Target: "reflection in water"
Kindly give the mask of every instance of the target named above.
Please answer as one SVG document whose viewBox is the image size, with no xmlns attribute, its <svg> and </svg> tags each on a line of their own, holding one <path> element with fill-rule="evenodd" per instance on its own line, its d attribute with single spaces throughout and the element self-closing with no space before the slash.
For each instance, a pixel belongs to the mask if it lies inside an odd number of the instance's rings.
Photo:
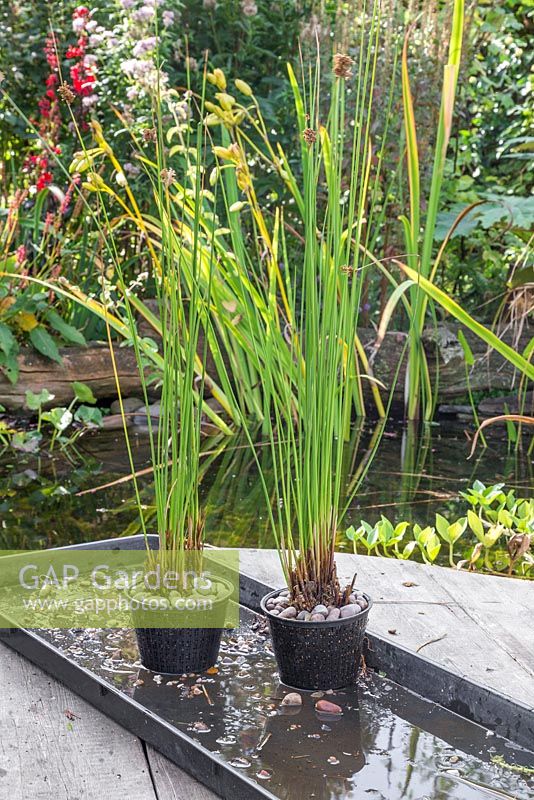
<svg viewBox="0 0 534 800">
<path fill-rule="evenodd" d="M 502 756 L 507 764 L 534 765 L 534 755 L 465 720 L 374 674 L 362 680 L 358 689 L 323 694 L 302 692 L 303 706 L 283 709 L 280 701 L 289 689 L 279 685 L 269 638 L 258 616 L 243 610 L 241 629 L 225 633 L 216 671 L 168 679 L 140 668 L 135 640 L 132 631 L 109 631 L 47 632 L 46 637 L 82 665 L 89 668 L 247 776 L 258 781 L 279 800 L 482 800 L 493 797 L 523 799 L 532 797 L 534 782 L 491 761 L 492 756 Z M 320 694 L 343 708 L 342 717 L 319 716 L 314 707 Z"/>
<path fill-rule="evenodd" d="M 478 461 L 466 461 L 469 445 L 462 429 L 439 426 L 403 426 L 365 423 L 354 427 L 345 461 L 345 495 L 350 501 L 345 523 L 359 525 L 362 517 L 373 524 L 382 514 L 426 524 L 432 523 L 436 512 L 453 515 L 458 505 L 457 494 L 476 478 L 488 483 L 503 482 L 526 495 L 533 485 L 532 464 L 527 455 L 509 451 L 506 443 L 494 438 L 488 451 L 480 450 Z M 128 461 L 122 441 L 116 434 L 100 433 L 80 439 L 78 448 L 84 455 L 84 461 L 74 466 L 59 454 L 52 458 L 45 453 L 39 457 L 6 451 L 0 457 L 0 511 L 3 523 L 0 533 L 0 548 L 39 548 L 135 533 L 140 530 L 131 482 L 116 482 L 128 474 Z M 254 460 L 244 436 L 212 437 L 204 442 L 201 493 L 207 516 L 206 526 L 208 540 L 213 544 L 230 546 L 273 547 L 273 541 L 266 514 L 263 491 Z M 144 469 L 150 460 L 147 438 L 133 437 L 137 467 Z M 146 505 L 149 528 L 151 523 L 152 486 L 149 474 L 140 479 L 143 501 Z M 271 473 L 270 448 L 259 440 L 257 453 L 268 481 Z M 101 491 L 79 495 L 79 491 L 111 483 Z M 374 446 L 378 440 L 378 448 L 373 458 Z M 347 546 L 341 538 L 338 546 Z"/>
</svg>

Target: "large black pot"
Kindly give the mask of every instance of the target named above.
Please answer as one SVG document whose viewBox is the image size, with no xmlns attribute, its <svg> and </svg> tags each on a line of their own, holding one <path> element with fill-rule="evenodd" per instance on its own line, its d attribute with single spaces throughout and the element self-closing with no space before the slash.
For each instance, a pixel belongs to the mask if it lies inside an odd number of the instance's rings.
<svg viewBox="0 0 534 800">
<path fill-rule="evenodd" d="M 227 582 L 218 577 L 218 581 L 227 585 L 227 592 L 215 601 L 213 609 L 210 613 L 210 627 L 179 627 L 180 619 L 189 619 L 189 625 L 199 621 L 193 617 L 193 612 L 181 616 L 172 611 L 162 612 L 159 618 L 161 627 L 144 627 L 139 622 L 147 620 L 142 612 L 132 610 L 132 617 L 139 649 L 141 663 L 148 670 L 162 674 L 179 675 L 186 673 L 200 673 L 213 666 L 217 660 L 226 616 L 226 611 L 233 587 Z M 168 626 L 162 627 L 168 620 Z M 213 625 L 220 622 L 220 627 Z"/>
<path fill-rule="evenodd" d="M 269 622 L 274 652 L 278 667 L 281 682 L 291 687 L 310 690 L 344 688 L 355 684 L 359 673 L 364 636 L 368 617 L 372 602 L 369 596 L 364 594 L 369 606 L 356 615 L 329 622 L 306 622 L 282 618 L 270 613 L 266 606 L 268 600 L 277 596 L 281 590 L 276 590 L 265 596 L 261 602 L 261 607 Z"/>
</svg>

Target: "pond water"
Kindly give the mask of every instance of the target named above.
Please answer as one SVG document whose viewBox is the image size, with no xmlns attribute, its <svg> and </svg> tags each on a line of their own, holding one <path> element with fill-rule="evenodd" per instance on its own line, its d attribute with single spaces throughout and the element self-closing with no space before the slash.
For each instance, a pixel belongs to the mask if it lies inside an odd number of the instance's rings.
<svg viewBox="0 0 534 800">
<path fill-rule="evenodd" d="M 142 668 L 133 631 L 53 631 L 40 633 L 71 659 L 90 670 L 244 774 L 257 781 L 280 800 L 434 800 L 482 800 L 489 798 L 524 800 L 532 797 L 534 754 L 430 702 L 374 672 L 362 677 L 357 688 L 325 693 L 301 692 L 302 705 L 283 708 L 280 702 L 289 690 L 278 682 L 275 661 L 264 623 L 253 613 L 242 608 L 240 629 L 225 633 L 217 667 L 201 675 L 190 675 L 173 678 L 156 675 Z M 339 716 L 318 714 L 314 704 L 322 697 L 338 704 L 344 712 Z"/>
<path fill-rule="evenodd" d="M 396 521 L 405 519 L 433 525 L 435 511 L 452 515 L 459 507 L 457 495 L 477 478 L 488 484 L 502 482 L 525 497 L 532 493 L 534 464 L 524 449 L 518 452 L 503 439 L 492 434 L 487 451 L 479 449 L 475 458 L 468 460 L 470 445 L 463 426 L 433 425 L 419 428 L 389 423 L 383 428 L 366 422 L 354 429 L 346 465 L 346 491 L 350 494 L 361 478 L 361 484 L 350 504 L 345 524 L 359 524 L 362 518 L 372 523 L 384 514 Z M 0 549 L 44 548 L 141 532 L 130 480 L 123 480 L 131 472 L 122 435 L 109 432 L 86 436 L 78 441 L 76 449 L 52 454 L 33 455 L 7 450 L 0 456 Z M 205 439 L 202 466 L 201 496 L 206 513 L 206 535 L 209 542 L 222 546 L 273 547 L 273 539 L 264 510 L 265 502 L 254 459 L 243 436 Z M 136 469 L 145 469 L 149 462 L 149 446 L 146 437 L 141 434 L 132 437 Z M 143 475 L 139 480 L 150 528 L 152 495 L 151 475 Z M 257 435 L 258 455 L 265 474 L 270 475 L 270 450 Z M 373 444 L 381 433 L 382 437 L 372 461 Z M 348 543 L 341 536 L 338 548 L 348 547 Z M 106 488 L 90 491 L 108 483 Z"/>
</svg>

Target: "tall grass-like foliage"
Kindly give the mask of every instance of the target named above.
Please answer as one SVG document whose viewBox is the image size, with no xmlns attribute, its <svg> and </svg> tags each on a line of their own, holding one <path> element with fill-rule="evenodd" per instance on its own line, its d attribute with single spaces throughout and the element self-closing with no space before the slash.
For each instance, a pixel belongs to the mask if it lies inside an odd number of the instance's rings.
<svg viewBox="0 0 534 800">
<path fill-rule="evenodd" d="M 162 119 L 164 100 L 158 96 L 154 109 L 154 127 L 149 130 L 154 149 L 153 159 L 145 159 L 146 172 L 152 188 L 160 237 L 158 253 L 151 241 L 147 240 L 157 300 L 157 313 L 151 312 L 153 326 L 160 336 L 158 382 L 161 394 L 157 421 L 152 421 L 149 409 L 149 393 L 151 346 L 138 334 L 136 314 L 140 307 L 125 280 L 120 255 L 116 250 L 109 216 L 104 203 L 99 202 L 99 221 L 116 274 L 116 279 L 123 301 L 123 320 L 116 319 L 107 310 L 105 293 L 102 303 L 89 306 L 106 320 L 113 363 L 114 353 L 111 329 L 117 330 L 132 342 L 146 408 L 154 480 L 155 508 L 159 546 L 158 555 L 148 549 L 150 557 L 158 560 L 163 570 L 182 571 L 185 552 L 201 552 L 203 544 L 204 518 L 199 502 L 201 437 L 207 345 L 201 348 L 201 334 L 209 330 L 209 307 L 213 256 L 200 253 L 206 239 L 202 237 L 201 213 L 205 176 L 202 166 L 205 147 L 205 131 L 201 121 L 194 122 L 193 109 L 189 107 L 180 128 L 181 145 L 176 153 L 167 147 Z M 94 151 L 89 152 L 85 149 L 77 155 L 75 169 L 85 171 L 84 188 L 95 193 L 100 201 L 109 193 L 109 188 L 93 168 Z M 93 122 L 93 132 L 98 150 L 113 160 L 114 156 L 98 124 Z M 134 474 L 135 489 L 143 533 L 147 535 L 144 511 Z M 122 181 L 134 212 L 139 214 L 135 200 L 124 177 Z M 125 418 L 119 381 L 116 375 L 120 407 Z M 133 473 L 133 462 L 126 424 L 125 433 Z"/>
<path fill-rule="evenodd" d="M 406 139 L 410 208 L 409 217 L 402 217 L 409 268 L 425 279 L 431 279 L 437 267 L 433 260 L 434 236 L 448 145 L 451 133 L 454 105 L 462 48 L 464 20 L 464 0 L 453 0 L 453 18 L 449 44 L 448 61 L 444 68 L 440 113 L 436 136 L 433 169 L 424 225 L 421 233 L 421 200 L 417 132 L 409 76 L 408 51 L 410 28 L 406 34 L 402 57 L 402 81 L 405 135 Z M 422 338 L 428 304 L 427 295 L 416 282 L 410 290 L 411 317 L 409 357 L 406 379 L 406 406 L 408 419 L 415 419 L 422 415 L 426 419 L 431 419 L 434 411 L 434 398 Z"/>
<path fill-rule="evenodd" d="M 303 247 L 302 262 L 287 283 L 287 299 L 292 312 L 293 325 L 288 335 L 294 367 L 292 388 L 277 385 L 276 350 L 269 351 L 269 336 L 262 337 L 267 346 L 261 356 L 263 365 L 262 382 L 271 403 L 270 441 L 273 458 L 276 501 L 271 518 L 287 584 L 297 607 L 310 609 L 318 603 L 343 605 L 343 596 L 337 579 L 334 552 L 343 487 L 343 460 L 349 435 L 358 375 L 358 356 L 355 341 L 361 294 L 362 245 L 369 225 L 372 207 L 370 185 L 372 154 L 372 102 L 379 24 L 379 4 L 375 4 L 370 28 L 362 34 L 361 63 L 355 64 L 347 55 L 334 55 L 330 100 L 325 120 L 322 116 L 320 98 L 320 62 L 302 78 L 302 91 L 291 67 L 289 73 L 295 99 L 296 117 L 301 139 Z M 346 102 L 348 89 L 356 94 L 355 111 L 351 126 L 346 119 Z M 279 231 L 281 253 L 286 252 L 283 219 Z M 271 302 L 276 303 L 276 275 L 271 276 Z"/>
</svg>

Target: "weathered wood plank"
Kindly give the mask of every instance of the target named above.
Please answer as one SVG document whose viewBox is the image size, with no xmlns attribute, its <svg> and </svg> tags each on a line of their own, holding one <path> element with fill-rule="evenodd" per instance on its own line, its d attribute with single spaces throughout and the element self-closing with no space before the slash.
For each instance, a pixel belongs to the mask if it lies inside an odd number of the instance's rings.
<svg viewBox="0 0 534 800">
<path fill-rule="evenodd" d="M 147 753 L 158 800 L 216 800 L 218 796 L 181 770 L 174 764 L 153 748 L 148 745 Z"/>
<path fill-rule="evenodd" d="M 0 797 L 12 800 L 144 800 L 158 800 L 153 785 L 141 742 L 21 656 L 0 643 Z M 67 711 L 76 716 L 68 720 Z"/>
<path fill-rule="evenodd" d="M 348 582 L 357 571 L 357 585 L 370 593 L 375 602 L 370 619 L 369 630 L 415 652 L 423 645 L 422 654 L 459 673 L 519 701 L 534 705 L 534 635 L 531 621 L 534 608 L 534 586 L 524 581 L 463 572 L 393 559 L 337 554 L 339 577 Z M 240 550 L 240 570 L 269 585 L 282 585 L 282 574 L 275 551 Z"/>
</svg>

